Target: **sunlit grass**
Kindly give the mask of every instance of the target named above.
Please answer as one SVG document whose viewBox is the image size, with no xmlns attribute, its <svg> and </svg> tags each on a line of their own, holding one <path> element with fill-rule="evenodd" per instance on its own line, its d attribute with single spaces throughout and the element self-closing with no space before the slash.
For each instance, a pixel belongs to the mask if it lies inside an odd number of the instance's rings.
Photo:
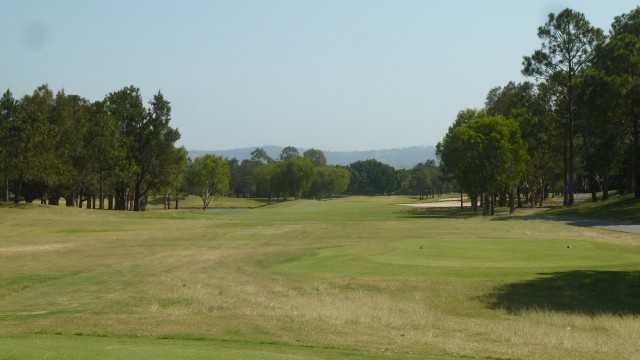
<svg viewBox="0 0 640 360">
<path fill-rule="evenodd" d="M 89 344 L 98 344 L 97 358 L 174 358 L 184 347 L 192 349 L 194 359 L 210 350 L 210 358 L 257 358 L 280 359 L 348 357 L 367 358 L 420 355 L 425 356 L 547 359 L 634 358 L 638 340 L 639 326 L 640 236 L 509 217 L 489 219 L 466 213 L 445 213 L 436 209 L 413 213 L 398 204 L 416 200 L 403 197 L 357 197 L 322 201 L 290 201 L 239 212 L 205 212 L 201 210 L 155 211 L 140 213 L 71 209 L 34 205 L 0 210 L 0 347 L 14 349 L 9 358 L 41 358 L 43 349 L 56 349 L 51 357 L 86 358 L 93 353 Z M 33 341 L 34 347 L 21 346 Z"/>
</svg>

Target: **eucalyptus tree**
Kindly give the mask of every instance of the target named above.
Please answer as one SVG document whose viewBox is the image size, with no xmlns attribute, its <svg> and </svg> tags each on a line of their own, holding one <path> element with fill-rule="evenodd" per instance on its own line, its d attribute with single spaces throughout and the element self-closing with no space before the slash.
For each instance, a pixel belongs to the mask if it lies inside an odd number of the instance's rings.
<svg viewBox="0 0 640 360">
<path fill-rule="evenodd" d="M 50 122 L 55 129 L 54 149 L 56 162 L 52 177 L 48 183 L 49 203 L 57 205 L 60 197 L 64 195 L 67 205 L 73 205 L 73 196 L 79 190 L 89 190 L 92 186 L 90 177 L 86 176 L 87 170 L 85 142 L 89 121 L 91 105 L 89 101 L 77 95 L 67 95 L 62 89 L 55 96 L 50 118 Z M 82 205 L 82 199 L 78 204 Z"/>
<path fill-rule="evenodd" d="M 105 103 L 101 101 L 92 103 L 91 107 L 87 130 L 85 134 L 85 157 L 89 174 L 96 179 L 98 190 L 98 209 L 105 209 L 104 201 L 106 196 L 106 191 L 114 185 L 114 181 L 118 178 L 118 163 L 123 162 L 126 155 L 124 152 L 122 136 L 117 119 L 113 116 L 109 115 L 105 109 Z"/>
<path fill-rule="evenodd" d="M 541 49 L 537 50 L 530 56 L 524 56 L 522 73 L 527 76 L 531 76 L 558 87 L 561 91 L 558 108 L 564 120 L 564 147 L 563 151 L 564 161 L 564 205 L 573 205 L 574 175 L 574 144 L 576 120 L 575 96 L 576 88 L 576 79 L 579 75 L 590 63 L 594 55 L 594 49 L 604 42 L 604 34 L 601 29 L 591 26 L 582 13 L 577 12 L 570 9 L 566 9 L 557 14 L 550 13 L 548 17 L 548 21 L 542 26 L 538 28 L 538 36 L 542 41 Z"/>
<path fill-rule="evenodd" d="M 32 190 L 28 195 L 23 190 L 26 182 L 41 183 L 43 178 L 49 173 L 53 144 L 51 140 L 55 134 L 55 129 L 46 119 L 45 114 L 34 103 L 22 100 L 15 115 L 9 119 L 6 129 L 6 134 L 9 141 L 6 156 L 11 159 L 9 172 L 15 177 L 14 202 L 19 203 L 21 195 L 25 195 L 25 201 L 31 202 L 35 195 Z"/>
<path fill-rule="evenodd" d="M 12 161 L 10 146 L 9 129 L 9 124 L 16 115 L 18 107 L 18 101 L 13 96 L 12 92 L 8 89 L 7 89 L 0 99 L 0 174 L 3 186 L 2 197 L 3 201 L 8 202 L 9 200 L 9 178 Z"/>
<path fill-rule="evenodd" d="M 263 148 L 259 147 L 258 146 L 255 150 L 250 153 L 251 157 L 250 159 L 253 161 L 258 162 L 265 164 L 274 162 L 274 161 Z"/>
<path fill-rule="evenodd" d="M 190 192 L 197 195 L 201 198 L 203 205 L 203 211 L 209 207 L 211 200 L 215 201 L 223 192 L 229 188 L 230 171 L 228 162 L 221 157 L 211 154 L 207 154 L 197 158 L 190 164 L 188 171 L 187 181 Z"/>
<path fill-rule="evenodd" d="M 518 199 L 520 199 L 520 193 L 525 191 L 531 206 L 542 202 L 545 197 L 545 190 L 553 180 L 554 168 L 557 164 L 556 158 L 563 150 L 557 148 L 554 134 L 557 130 L 549 110 L 549 99 L 546 95 L 546 87 L 543 83 L 537 86 L 529 82 L 517 83 L 510 82 L 503 87 L 497 87 L 489 91 L 485 105 L 487 114 L 492 115 L 501 115 L 507 118 L 511 117 L 517 122 L 520 128 L 522 137 L 527 144 L 529 159 L 526 163 L 524 175 L 519 187 Z M 521 206 L 521 200 L 518 200 L 518 206 Z"/>
<path fill-rule="evenodd" d="M 300 156 L 299 152 L 297 148 L 292 146 L 288 146 L 284 147 L 279 156 L 279 160 L 282 161 L 286 161 L 293 158 L 298 157 Z"/>
<path fill-rule="evenodd" d="M 515 189 L 524 171 L 524 165 L 527 158 L 526 145 L 522 139 L 518 125 L 514 120 L 498 116 L 484 116 L 473 118 L 469 123 L 456 126 L 450 132 L 446 134 L 440 146 L 440 158 L 454 174 L 457 179 L 480 193 L 484 193 L 484 215 L 489 215 L 489 205 L 494 203 L 488 198 L 503 187 L 511 190 L 510 213 L 515 212 Z"/>
<path fill-rule="evenodd" d="M 335 195 L 339 195 L 345 192 L 349 184 L 350 176 L 349 171 L 343 168 L 332 166 L 321 166 L 316 168 L 316 172 L 309 190 L 309 195 L 319 199 L 326 198 L 331 198 Z"/>
<path fill-rule="evenodd" d="M 327 161 L 325 156 L 323 152 L 321 150 L 313 149 L 308 149 L 310 150 L 306 150 L 303 154 L 303 157 L 310 159 L 314 166 L 318 167 L 327 165 Z"/>
<path fill-rule="evenodd" d="M 281 173 L 280 168 L 282 164 L 281 162 L 271 162 L 269 163 L 260 165 L 254 169 L 253 174 L 257 193 L 267 197 L 270 205 L 273 200 L 273 195 L 279 195 L 279 174 Z"/>
<path fill-rule="evenodd" d="M 621 90 L 614 78 L 607 75 L 594 66 L 586 71 L 580 80 L 576 100 L 580 107 L 583 125 L 580 129 L 583 134 L 584 144 L 583 148 L 585 169 L 589 178 L 592 201 L 597 201 L 596 192 L 602 190 L 602 200 L 607 200 L 609 196 L 609 185 L 611 176 L 620 166 L 625 148 L 628 143 L 624 133 L 624 106 Z"/>
<path fill-rule="evenodd" d="M 443 174 L 451 176 L 457 180 L 461 196 L 461 208 L 463 207 L 462 194 L 466 190 L 469 195 L 474 211 L 477 211 L 479 188 L 477 184 L 477 179 L 463 169 L 475 167 L 470 163 L 476 160 L 472 153 L 465 153 L 468 149 L 464 147 L 459 134 L 453 135 L 457 128 L 467 125 L 475 118 L 486 116 L 486 112 L 483 110 L 468 108 L 458 112 L 453 124 L 449 128 L 442 141 L 436 145 L 436 155 L 440 160 L 440 166 Z"/>
<path fill-rule="evenodd" d="M 284 166 L 283 172 L 284 170 L 283 176 L 285 191 L 293 195 L 296 199 L 300 199 L 306 191 L 308 191 L 311 186 L 316 170 L 315 166 L 310 159 L 298 156 L 294 156 L 283 162 Z"/>
<path fill-rule="evenodd" d="M 630 138 L 632 159 L 633 189 L 636 200 L 640 198 L 640 72 L 640 7 L 615 18 L 610 31 L 610 40 L 600 49 L 596 64 L 596 68 L 610 78 L 615 84 L 620 100 L 617 104 L 621 110 L 620 114 L 623 119 Z"/>
<path fill-rule="evenodd" d="M 17 112 L 8 124 L 9 154 L 13 163 L 11 167 L 16 182 L 14 191 L 16 195 L 14 201 L 18 202 L 20 196 L 24 196 L 26 202 L 31 202 L 37 197 L 42 198 L 46 191 L 47 183 L 50 183 L 62 160 L 55 151 L 56 133 L 55 127 L 51 124 L 50 119 L 54 103 L 53 93 L 46 84 L 40 86 L 30 95 L 26 95 L 20 100 Z"/>
<path fill-rule="evenodd" d="M 178 130 L 170 127 L 171 113 L 171 106 L 159 90 L 149 103 L 149 108 L 140 126 L 142 131 L 136 134 L 135 140 L 137 151 L 133 156 L 138 170 L 135 177 L 134 200 L 134 211 L 143 210 L 141 201 L 146 198 L 149 191 L 163 184 L 168 167 L 173 164 L 175 152 L 175 143 L 180 137 Z"/>
<path fill-rule="evenodd" d="M 234 190 L 236 195 L 246 197 L 250 197 L 256 194 L 257 190 L 257 186 L 255 178 L 255 173 L 256 169 L 264 165 L 262 162 L 249 159 L 245 159 L 236 166 L 232 168 L 232 178 L 234 178 Z"/>
<path fill-rule="evenodd" d="M 432 184 L 431 177 L 429 169 L 426 164 L 420 163 L 413 167 L 411 171 L 411 175 L 410 180 L 411 187 L 419 196 L 420 200 L 422 200 L 432 188 Z"/>
<path fill-rule="evenodd" d="M 164 97 L 161 92 L 157 93 L 149 103 L 148 110 L 144 107 L 139 89 L 134 86 L 130 86 L 108 95 L 105 100 L 105 109 L 108 115 L 113 117 L 117 121 L 121 135 L 121 145 L 124 150 L 125 157 L 120 161 L 117 208 L 122 210 L 126 209 L 126 194 L 131 191 L 132 210 L 139 211 L 144 209 L 144 200 L 147 196 L 148 192 L 158 186 L 170 158 L 172 148 L 180 136 L 179 132 L 169 126 L 171 115 L 171 105 Z"/>
<path fill-rule="evenodd" d="M 179 199 L 187 194 L 186 181 L 186 177 L 189 167 L 189 163 L 188 152 L 185 147 L 181 146 L 182 147 L 174 147 L 170 148 L 169 153 L 165 160 L 166 162 L 163 167 L 164 169 L 158 181 L 158 186 L 159 193 L 163 195 L 164 201 L 164 207 L 166 210 L 170 208 L 170 202 L 173 196 L 175 203 L 175 209 L 178 209 Z"/>
<path fill-rule="evenodd" d="M 351 194 L 366 195 L 375 195 L 390 194 L 395 190 L 397 185 L 396 172 L 392 166 L 385 164 L 374 159 L 364 160 L 353 162 L 348 166 L 351 176 L 348 191 Z"/>
<path fill-rule="evenodd" d="M 140 161 L 138 149 L 142 144 L 138 138 L 144 130 L 142 125 L 145 119 L 146 113 L 141 95 L 139 89 L 133 86 L 129 86 L 117 91 L 108 94 L 104 100 L 104 108 L 107 115 L 114 119 L 117 125 L 120 143 L 118 145 L 122 150 L 121 157 L 116 162 L 117 166 L 116 170 L 117 178 L 114 182 L 115 200 L 115 204 L 114 208 L 117 210 L 126 210 L 128 201 L 133 185 L 133 179 L 138 169 L 138 165 Z"/>
</svg>

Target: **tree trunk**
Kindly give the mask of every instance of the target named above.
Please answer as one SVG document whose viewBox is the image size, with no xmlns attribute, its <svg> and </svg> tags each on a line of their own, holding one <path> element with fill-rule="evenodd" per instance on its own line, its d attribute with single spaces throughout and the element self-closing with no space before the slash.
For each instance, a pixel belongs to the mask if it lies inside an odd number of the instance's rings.
<svg viewBox="0 0 640 360">
<path fill-rule="evenodd" d="M 608 200 L 609 196 L 608 192 L 609 182 L 609 171 L 607 170 L 605 170 L 605 172 L 603 176 L 602 187 L 602 201 Z"/>
<path fill-rule="evenodd" d="M 99 187 L 99 208 L 100 210 L 104 210 L 104 177 L 103 172 L 100 172 Z"/>
<path fill-rule="evenodd" d="M 494 190 L 491 195 L 491 214 L 492 216 L 495 215 L 496 196 L 496 193 Z"/>
<path fill-rule="evenodd" d="M 490 203 L 489 194 L 486 192 L 482 194 L 483 200 L 483 214 L 484 216 L 488 216 L 489 215 L 490 207 Z"/>
<path fill-rule="evenodd" d="M 515 213 L 516 209 L 516 202 L 515 204 L 516 198 L 515 200 L 518 187 L 516 185 L 511 191 L 509 195 L 509 214 L 512 215 Z"/>
<path fill-rule="evenodd" d="M 563 147 L 563 206 L 569 205 L 568 186 L 568 134 L 568 130 L 565 130 L 565 137 Z"/>
<path fill-rule="evenodd" d="M 598 200 L 597 196 L 598 186 L 599 188 L 596 177 L 594 174 L 590 174 L 589 177 L 589 189 L 591 193 L 592 201 L 593 202 L 597 202 Z"/>
<path fill-rule="evenodd" d="M 4 186 L 3 197 L 4 202 L 9 202 L 9 180 L 8 176 L 5 176 Z"/>
<path fill-rule="evenodd" d="M 534 184 L 532 188 L 530 190 L 528 199 L 529 205 L 530 209 L 531 208 L 535 207 L 536 202 L 536 198 L 535 197 L 537 193 L 537 189 L 534 181 Z"/>
<path fill-rule="evenodd" d="M 518 208 L 522 208 L 522 204 L 521 191 L 520 186 L 519 184 L 516 190 L 517 196 L 517 206 Z"/>
<path fill-rule="evenodd" d="M 134 190 L 133 199 L 134 202 L 133 205 L 133 211 L 141 211 L 141 200 L 140 189 L 138 185 L 137 184 Z"/>
<path fill-rule="evenodd" d="M 18 183 L 17 190 L 14 195 L 14 204 L 18 204 L 19 203 L 22 189 L 22 185 L 24 174 L 21 172 L 19 175 L 18 179 Z"/>
<path fill-rule="evenodd" d="M 634 199 L 640 199 L 640 160 L 639 137 L 639 116 L 635 112 L 632 116 L 633 128 L 633 149 L 632 153 L 633 159 L 632 179 L 634 195 Z"/>
<path fill-rule="evenodd" d="M 78 196 L 78 208 L 82 208 L 83 207 L 84 197 L 84 192 L 82 187 Z"/>
<path fill-rule="evenodd" d="M 116 210 L 120 210 L 122 211 L 126 210 L 126 202 L 127 204 L 126 197 L 126 193 L 125 188 L 124 181 L 121 181 L 119 187 L 117 194 L 116 205 Z"/>
</svg>

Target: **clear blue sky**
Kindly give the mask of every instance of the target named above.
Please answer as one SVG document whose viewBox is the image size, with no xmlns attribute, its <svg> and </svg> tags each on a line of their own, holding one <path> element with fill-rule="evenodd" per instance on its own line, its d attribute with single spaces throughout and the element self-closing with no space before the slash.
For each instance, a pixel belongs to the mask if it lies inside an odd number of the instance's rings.
<svg viewBox="0 0 640 360">
<path fill-rule="evenodd" d="M 498 0 L 418 1 L 334 0 L 123 1 L 3 0 L 0 13 L 0 90 L 10 89 L 16 98 L 32 92 L 40 84 L 46 83 L 53 89 L 99 101 L 108 93 L 132 84 L 140 88 L 147 102 L 159 89 L 172 104 L 172 124 L 183 134 L 179 144 L 191 149 L 212 150 L 273 144 L 330 150 L 361 150 L 437 144 L 460 109 L 482 106 L 488 90 L 508 82 L 525 80 L 520 74 L 522 58 L 541 46 L 536 29 L 546 21 L 548 12 L 558 12 L 567 7 L 583 12 L 589 21 L 607 32 L 614 17 L 636 8 L 637 1 L 618 0 L 532 1 Z"/>
</svg>

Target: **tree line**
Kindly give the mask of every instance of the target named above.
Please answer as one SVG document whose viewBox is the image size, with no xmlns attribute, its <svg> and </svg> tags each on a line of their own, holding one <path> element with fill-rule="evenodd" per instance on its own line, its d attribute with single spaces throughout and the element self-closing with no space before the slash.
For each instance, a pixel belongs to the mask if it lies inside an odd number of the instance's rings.
<svg viewBox="0 0 640 360">
<path fill-rule="evenodd" d="M 8 202 L 11 191 L 15 203 L 23 199 L 27 202 L 37 200 L 58 206 L 59 199 L 64 198 L 67 206 L 82 206 L 85 201 L 93 201 L 92 206 L 98 208 L 143 210 L 150 192 L 174 183 L 186 158 L 186 150 L 174 146 L 180 136 L 179 132 L 169 126 L 171 110 L 170 104 L 159 91 L 145 107 L 138 88 L 131 86 L 109 94 L 101 101 L 91 102 L 77 95 L 68 95 L 62 90 L 54 94 L 47 85 L 41 85 L 32 94 L 16 100 L 9 89 L 0 97 L 0 151 L 2 160 L 0 171 L 4 184 L 3 199 Z"/>
<path fill-rule="evenodd" d="M 292 145 L 284 148 L 278 159 L 272 159 L 261 147 L 252 152 L 250 159 L 241 162 L 212 155 L 189 159 L 185 148 L 176 146 L 181 133 L 170 125 L 171 105 L 160 91 L 145 105 L 139 89 L 132 85 L 108 94 L 101 100 L 92 102 L 78 95 L 68 95 L 62 90 L 55 93 L 46 85 L 41 85 L 30 95 L 16 100 L 9 89 L 0 97 L 0 177 L 2 181 L 2 201 L 39 201 L 44 204 L 59 205 L 60 198 L 69 206 L 116 210 L 145 211 L 149 197 L 163 198 L 166 209 L 172 201 L 178 209 L 179 200 L 190 194 L 200 196 L 205 209 L 220 196 L 279 198 L 330 198 L 337 195 L 419 194 L 421 198 L 431 192 L 444 192 L 451 180 L 442 176 L 433 159 L 410 170 L 398 170 L 374 160 L 359 161 L 347 166 L 328 166 L 323 151 L 311 149 L 301 154 Z"/>
<path fill-rule="evenodd" d="M 549 14 L 547 22 L 537 29 L 541 47 L 530 55 L 523 57 L 522 74 L 532 78 L 534 82 L 510 83 L 488 91 L 484 109 L 462 109 L 437 148 L 437 154 L 443 167 L 451 173 L 469 195 L 475 210 L 481 203 L 485 214 L 493 212 L 493 206 L 509 204 L 512 213 L 516 207 L 541 205 L 545 199 L 556 194 L 563 196 L 564 205 L 573 205 L 576 191 L 591 192 L 593 201 L 597 201 L 597 193 L 602 192 L 602 201 L 608 198 L 610 189 L 616 189 L 623 193 L 633 193 L 636 199 L 640 199 L 640 36 L 640 6 L 628 13 L 615 17 L 608 34 L 590 24 L 583 14 L 570 9 Z"/>
</svg>

